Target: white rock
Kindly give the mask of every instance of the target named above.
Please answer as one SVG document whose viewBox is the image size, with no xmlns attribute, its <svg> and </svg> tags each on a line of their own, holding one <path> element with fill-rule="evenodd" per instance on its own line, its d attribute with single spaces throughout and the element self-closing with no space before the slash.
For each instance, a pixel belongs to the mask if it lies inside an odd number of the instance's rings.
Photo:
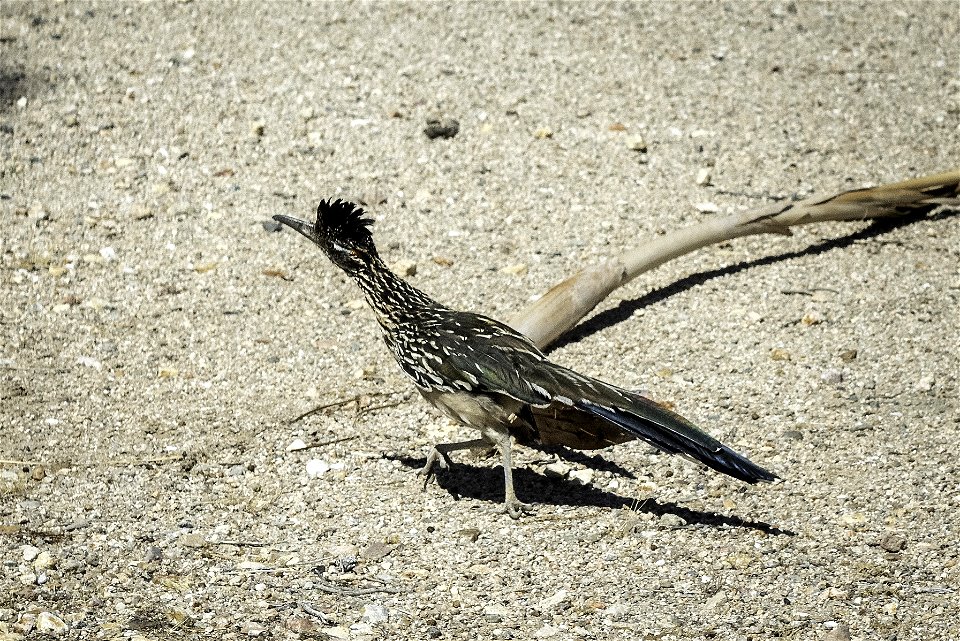
<svg viewBox="0 0 960 641">
<path fill-rule="evenodd" d="M 695 181 L 698 186 L 707 186 L 711 184 L 712 180 L 712 173 L 710 168 L 704 167 L 699 170 L 696 176 L 696 180 Z"/>
<path fill-rule="evenodd" d="M 542 612 L 549 612 L 559 608 L 559 606 L 569 601 L 567 590 L 561 589 L 551 596 L 540 601 L 539 606 L 539 610 Z"/>
<path fill-rule="evenodd" d="M 286 448 L 286 452 L 291 452 L 306 449 L 307 445 L 302 439 L 296 437 Z"/>
<path fill-rule="evenodd" d="M 33 563 L 34 570 L 40 571 L 52 568 L 56 564 L 50 553 L 46 551 L 41 551 L 36 557 Z"/>
<path fill-rule="evenodd" d="M 365 604 L 363 607 L 363 612 L 361 620 L 371 625 L 375 625 L 385 623 L 389 620 L 389 612 L 387 608 L 379 604 Z"/>
<path fill-rule="evenodd" d="M 316 478 L 321 476 L 330 470 L 330 466 L 327 462 L 320 459 L 309 459 L 306 464 L 306 470 L 309 477 Z"/>
<path fill-rule="evenodd" d="M 696 203 L 695 207 L 697 211 L 703 214 L 715 214 L 719 212 L 719 207 L 715 203 L 709 202 Z"/>
<path fill-rule="evenodd" d="M 557 461 L 544 466 L 544 474 L 549 477 L 558 478 L 565 478 L 570 473 L 571 467 L 561 461 Z"/>
<path fill-rule="evenodd" d="M 24 545 L 21 549 L 23 560 L 27 562 L 33 562 L 42 551 L 38 548 L 30 544 Z"/>
<path fill-rule="evenodd" d="M 587 468 L 573 471 L 569 473 L 570 478 L 582 485 L 589 485 L 592 481 L 594 477 L 594 470 Z"/>
<path fill-rule="evenodd" d="M 67 632 L 69 628 L 65 621 L 55 614 L 48 611 L 42 611 L 37 615 L 36 624 L 36 630 L 39 632 L 53 634 L 61 634 Z"/>
</svg>

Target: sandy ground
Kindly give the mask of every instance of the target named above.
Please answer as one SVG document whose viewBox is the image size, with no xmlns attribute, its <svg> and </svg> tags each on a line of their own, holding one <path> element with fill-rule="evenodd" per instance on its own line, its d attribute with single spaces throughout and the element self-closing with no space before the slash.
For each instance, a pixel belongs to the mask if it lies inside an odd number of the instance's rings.
<svg viewBox="0 0 960 641">
<path fill-rule="evenodd" d="M 569 475 L 541 452 L 520 450 L 516 487 L 537 513 L 516 523 L 502 514 L 498 462 L 467 457 L 423 492 L 414 473 L 431 443 L 470 435 L 435 414 L 400 376 L 354 286 L 302 238 L 264 226 L 274 212 L 309 217 L 320 197 L 345 196 L 370 203 L 386 260 L 415 262 L 414 284 L 449 304 L 506 318 L 575 269 L 655 234 L 705 219 L 703 202 L 727 213 L 793 197 L 899 180 L 956 167 L 960 142 L 960 19 L 955 2 L 718 4 L 420 4 L 0 3 L 0 283 L 0 639 L 34 638 L 40 630 L 80 639 L 272 638 L 403 639 L 944 639 L 960 637 L 958 432 L 960 227 L 950 211 L 898 226 L 830 225 L 721 245 L 670 263 L 618 292 L 551 355 L 566 366 L 654 395 L 785 478 L 783 483 L 751 488 L 634 443 L 565 461 Z M 457 136 L 430 140 L 422 130 L 434 116 L 459 120 Z M 313 407 L 361 395 L 358 401 L 293 420 Z"/>
</svg>

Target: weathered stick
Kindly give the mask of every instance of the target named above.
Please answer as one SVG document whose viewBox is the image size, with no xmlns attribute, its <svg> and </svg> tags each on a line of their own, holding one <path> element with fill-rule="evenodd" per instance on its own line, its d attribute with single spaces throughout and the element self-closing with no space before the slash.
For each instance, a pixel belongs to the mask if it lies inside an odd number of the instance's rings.
<svg viewBox="0 0 960 641">
<path fill-rule="evenodd" d="M 555 286 L 512 320 L 511 325 L 528 336 L 541 348 L 547 346 L 574 326 L 614 290 L 640 275 L 672 259 L 706 246 L 749 235 L 768 233 L 791 235 L 791 226 L 830 221 L 848 221 L 926 213 L 942 205 L 960 205 L 960 168 L 942 173 L 872 188 L 847 191 L 828 197 L 814 197 L 792 203 L 781 203 L 755 211 L 714 218 L 690 227 L 672 232 L 643 244 L 634 250 L 586 268 Z"/>
</svg>

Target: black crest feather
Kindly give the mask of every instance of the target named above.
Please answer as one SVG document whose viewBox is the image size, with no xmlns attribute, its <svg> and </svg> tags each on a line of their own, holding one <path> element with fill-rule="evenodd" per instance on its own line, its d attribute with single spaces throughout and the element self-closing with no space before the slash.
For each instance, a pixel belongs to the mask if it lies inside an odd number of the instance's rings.
<svg viewBox="0 0 960 641">
<path fill-rule="evenodd" d="M 360 207 L 351 202 L 340 199 L 321 200 L 317 209 L 316 233 L 346 241 L 353 241 L 358 242 L 369 241 L 372 237 L 369 227 L 374 223 L 372 219 L 365 217 L 366 212 Z"/>
</svg>

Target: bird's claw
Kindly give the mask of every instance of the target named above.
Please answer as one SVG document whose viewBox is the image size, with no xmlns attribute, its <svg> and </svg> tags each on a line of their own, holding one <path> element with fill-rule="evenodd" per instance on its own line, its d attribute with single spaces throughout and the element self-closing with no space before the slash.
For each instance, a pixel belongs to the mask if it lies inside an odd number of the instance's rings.
<svg viewBox="0 0 960 641">
<path fill-rule="evenodd" d="M 434 476 L 434 468 L 438 467 L 442 470 L 447 470 L 452 463 L 448 455 L 434 446 L 428 455 L 425 465 L 416 473 L 424 477 L 423 490 L 425 490 L 429 482 Z"/>
<path fill-rule="evenodd" d="M 513 500 L 505 499 L 504 507 L 507 514 L 513 519 L 517 520 L 521 518 L 522 516 L 531 514 L 534 510 L 532 506 L 526 503 L 524 503 L 515 498 Z"/>
</svg>

